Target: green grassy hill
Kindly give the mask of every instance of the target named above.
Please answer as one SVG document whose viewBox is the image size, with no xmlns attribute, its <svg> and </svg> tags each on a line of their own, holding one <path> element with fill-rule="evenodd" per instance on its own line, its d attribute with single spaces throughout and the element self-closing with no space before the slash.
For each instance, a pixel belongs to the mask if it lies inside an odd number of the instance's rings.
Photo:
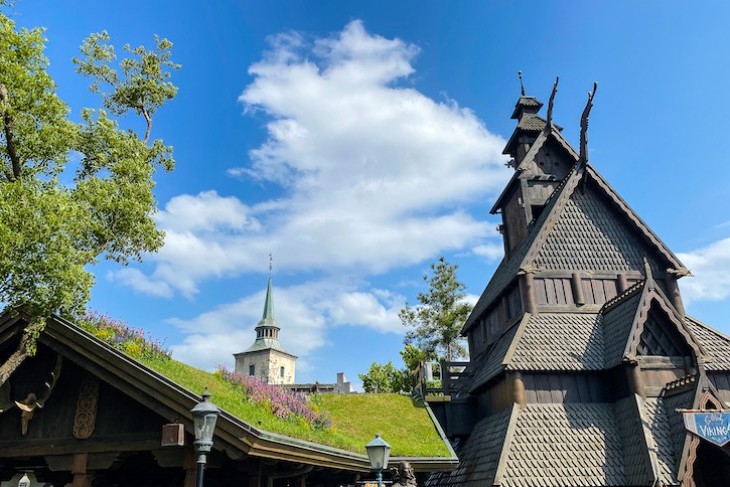
<svg viewBox="0 0 730 487">
<path fill-rule="evenodd" d="M 424 407 L 414 404 L 410 397 L 397 394 L 353 394 L 343 395 L 327 394 L 319 395 L 313 405 L 326 415 L 332 425 L 322 429 L 314 429 L 305 423 L 277 418 L 267 407 L 248 400 L 243 390 L 225 380 L 218 374 L 209 373 L 168 358 L 138 357 L 140 362 L 194 393 L 199 394 L 207 387 L 211 395 L 211 400 L 222 409 L 259 429 L 359 453 L 364 453 L 364 445 L 378 433 L 393 446 L 391 456 L 446 457 L 450 454 Z"/>
</svg>

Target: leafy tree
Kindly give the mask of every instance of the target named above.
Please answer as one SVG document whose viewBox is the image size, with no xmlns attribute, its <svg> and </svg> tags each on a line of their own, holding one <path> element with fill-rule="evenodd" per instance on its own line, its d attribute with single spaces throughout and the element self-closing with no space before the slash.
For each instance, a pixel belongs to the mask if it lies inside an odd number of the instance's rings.
<svg viewBox="0 0 730 487">
<path fill-rule="evenodd" d="M 93 34 L 81 45 L 82 57 L 74 60 L 79 73 L 92 79 L 91 90 L 102 94 L 104 109 L 83 109 L 78 123 L 69 117 L 69 107 L 56 95 L 56 85 L 46 70 L 50 62 L 44 55 L 43 28 L 20 29 L 0 10 L 0 301 L 8 312 L 22 312 L 31 319 L 18 348 L 0 368 L 0 384 L 4 383 L 21 362 L 35 351 L 35 339 L 43 328 L 43 318 L 56 310 L 68 314 L 80 311 L 88 300 L 93 278 L 87 267 L 102 258 L 125 264 L 159 248 L 163 242 L 163 233 L 157 229 L 153 217 L 156 207 L 153 176 L 158 167 L 170 171 L 173 166 L 172 149 L 159 140 L 150 140 L 153 114 L 167 101 L 175 97 L 176 89 L 169 81 L 171 71 L 180 68 L 170 61 L 171 42 L 157 37 L 154 50 L 124 46 L 128 56 L 115 66 L 116 55 L 107 33 Z M 144 119 L 144 136 L 120 127 L 116 118 L 134 112 Z"/>
<path fill-rule="evenodd" d="M 390 360 L 387 364 L 372 363 L 367 374 L 358 374 L 358 376 L 363 383 L 363 389 L 368 393 L 394 393 L 407 392 L 411 389 L 407 385 L 406 376 L 404 371 L 398 370 Z"/>
<path fill-rule="evenodd" d="M 419 305 L 412 307 L 407 304 L 399 313 L 399 317 L 404 325 L 410 328 L 405 337 L 404 342 L 408 345 L 414 344 L 429 356 L 440 355 L 450 361 L 457 357 L 467 355 L 459 334 L 462 327 L 472 308 L 470 304 L 463 302 L 465 285 L 458 281 L 456 273 L 457 265 L 449 264 L 444 257 L 440 257 L 437 263 L 431 264 L 432 276 L 424 275 L 423 279 L 428 285 L 428 291 L 417 294 Z"/>
<path fill-rule="evenodd" d="M 422 363 L 428 362 L 436 359 L 435 353 L 423 350 L 411 344 L 406 344 L 404 348 L 400 353 L 402 359 L 406 367 L 404 371 L 404 378 L 409 389 L 411 389 L 417 385 L 418 378 L 414 373 Z"/>
</svg>

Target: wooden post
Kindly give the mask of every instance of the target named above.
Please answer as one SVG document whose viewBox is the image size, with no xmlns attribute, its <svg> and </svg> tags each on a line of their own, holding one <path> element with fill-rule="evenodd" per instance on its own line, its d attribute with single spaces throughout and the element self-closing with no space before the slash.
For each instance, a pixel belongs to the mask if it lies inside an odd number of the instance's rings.
<svg viewBox="0 0 730 487">
<path fill-rule="evenodd" d="M 519 280 L 519 284 L 524 305 L 525 311 L 533 314 L 537 314 L 537 308 L 534 291 L 534 278 L 532 272 L 525 272 Z"/>
<path fill-rule="evenodd" d="M 684 316 L 685 312 L 677 280 L 675 277 L 668 275 L 665 280 L 666 285 L 670 300 L 671 300 L 672 304 L 679 313 Z"/>
<path fill-rule="evenodd" d="M 571 280 L 574 300 L 576 305 L 583 305 L 586 303 L 582 284 L 582 280 L 580 274 L 576 272 L 573 272 Z"/>
<path fill-rule="evenodd" d="M 641 396 L 642 397 L 646 397 L 643 381 L 641 375 L 640 366 L 637 364 L 633 364 L 628 372 L 629 372 L 630 376 L 630 382 L 632 386 L 633 392 Z"/>
<path fill-rule="evenodd" d="M 183 467 L 185 471 L 185 474 L 183 487 L 195 487 L 196 483 L 196 467 L 197 469 L 196 457 L 193 451 L 187 448 L 183 461 Z"/>
<path fill-rule="evenodd" d="M 520 372 L 515 372 L 513 378 L 514 402 L 523 408 L 526 407 L 526 395 L 524 382 Z"/>
<path fill-rule="evenodd" d="M 72 462 L 71 471 L 74 476 L 72 483 L 72 487 L 91 487 L 94 476 L 93 474 L 87 472 L 88 453 L 84 453 L 80 454 L 74 454 Z"/>
</svg>

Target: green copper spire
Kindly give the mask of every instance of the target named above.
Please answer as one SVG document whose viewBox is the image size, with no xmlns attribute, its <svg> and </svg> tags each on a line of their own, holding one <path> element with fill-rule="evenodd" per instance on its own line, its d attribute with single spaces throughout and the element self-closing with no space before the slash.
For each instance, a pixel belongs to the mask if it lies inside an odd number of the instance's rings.
<svg viewBox="0 0 730 487">
<path fill-rule="evenodd" d="M 272 283 L 272 279 L 270 274 L 268 281 L 268 285 L 262 319 L 258 325 L 266 324 L 270 324 L 275 325 L 274 314 L 273 302 Z"/>
<path fill-rule="evenodd" d="M 262 317 L 257 326 L 257 330 L 261 327 L 273 327 L 277 329 L 273 334 L 278 339 L 278 327 L 274 317 L 273 297 L 272 286 L 272 277 L 273 259 L 272 254 L 269 254 L 269 276 L 264 309 Z"/>
</svg>

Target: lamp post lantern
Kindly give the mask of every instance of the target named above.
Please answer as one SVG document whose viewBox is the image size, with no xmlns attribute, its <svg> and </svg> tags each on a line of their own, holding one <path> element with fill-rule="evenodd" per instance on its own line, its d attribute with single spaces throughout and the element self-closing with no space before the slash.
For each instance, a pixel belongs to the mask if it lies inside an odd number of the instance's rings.
<svg viewBox="0 0 730 487">
<path fill-rule="evenodd" d="M 381 438 L 379 434 L 376 434 L 374 439 L 365 446 L 368 456 L 371 468 L 376 471 L 378 487 L 382 487 L 382 471 L 387 468 L 391 447 L 390 445 Z"/>
<path fill-rule="evenodd" d="M 27 474 L 24 474 L 22 478 L 20 479 L 18 483 L 18 487 L 30 487 L 31 483 L 31 482 Z"/>
<path fill-rule="evenodd" d="M 211 450 L 213 443 L 213 437 L 215 426 L 220 410 L 213 403 L 209 401 L 210 395 L 206 389 L 202 396 L 203 400 L 191 409 L 193 417 L 194 435 L 195 433 L 194 447 L 195 451 L 198 455 L 197 464 L 196 487 L 203 487 L 204 472 L 206 461 L 206 456 Z"/>
</svg>

